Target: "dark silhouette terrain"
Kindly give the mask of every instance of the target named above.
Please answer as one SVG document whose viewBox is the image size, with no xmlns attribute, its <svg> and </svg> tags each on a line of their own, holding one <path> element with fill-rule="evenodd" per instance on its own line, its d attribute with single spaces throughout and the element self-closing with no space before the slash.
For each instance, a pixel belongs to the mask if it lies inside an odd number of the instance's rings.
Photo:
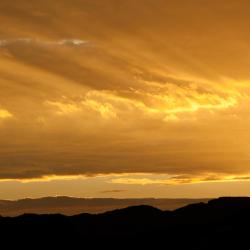
<svg viewBox="0 0 250 250">
<path fill-rule="evenodd" d="M 54 248 L 65 247 L 68 249 L 92 249 L 98 247 L 101 249 L 141 249 L 148 247 L 156 249 L 250 249 L 250 198 L 225 198 L 213 199 L 207 203 L 200 203 L 189 205 L 173 211 L 165 211 L 149 206 L 137 206 L 120 209 L 96 215 L 92 214 L 81 214 L 73 216 L 68 216 L 56 214 L 46 215 L 25 214 L 17 217 L 0 217 L 0 232 L 2 244 L 8 243 L 9 248 L 17 244 L 23 247 L 36 249 L 37 246 Z"/>
<path fill-rule="evenodd" d="M 201 202 L 206 202 L 210 199 L 153 199 L 155 198 L 127 199 L 103 198 L 78 198 L 63 196 L 56 197 L 47 197 L 34 199 L 30 199 L 30 198 L 11 201 L 12 200 L 0 200 L 0 214 L 3 216 L 17 216 L 26 213 L 46 214 L 57 213 L 68 215 L 73 215 L 81 213 L 84 211 L 86 213 L 101 213 L 112 210 L 117 209 L 125 208 L 129 206 L 148 205 L 158 208 L 162 210 L 174 210 L 189 204 Z"/>
</svg>

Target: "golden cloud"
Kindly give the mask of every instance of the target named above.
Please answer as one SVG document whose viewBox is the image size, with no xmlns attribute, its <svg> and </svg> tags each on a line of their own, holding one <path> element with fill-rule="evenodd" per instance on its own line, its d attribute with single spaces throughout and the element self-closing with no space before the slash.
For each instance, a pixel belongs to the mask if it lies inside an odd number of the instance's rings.
<svg viewBox="0 0 250 250">
<path fill-rule="evenodd" d="M 35 4 L 25 0 L 21 4 L 3 0 L 0 4 L 0 21 L 4 24 L 0 29 L 0 105 L 0 120 L 15 117 L 1 124 L 0 133 L 2 146 L 0 150 L 0 179 L 29 179 L 45 176 L 65 176 L 92 175 L 116 173 L 146 173 L 167 174 L 173 176 L 188 176 L 184 179 L 172 180 L 153 180 L 146 178 L 128 178 L 124 182 L 158 183 L 175 182 L 206 181 L 207 174 L 229 178 L 248 176 L 250 165 L 249 124 L 250 85 L 249 60 L 250 53 L 248 29 L 250 21 L 245 1 L 223 1 L 202 5 L 200 1 L 194 0 L 190 2 L 153 0 L 125 1 L 62 0 L 59 7 L 55 0 L 37 0 Z M 124 178 L 113 180 L 123 182 Z"/>
<path fill-rule="evenodd" d="M 12 114 L 8 111 L 4 109 L 0 109 L 0 119 L 4 119 L 12 117 Z"/>
</svg>

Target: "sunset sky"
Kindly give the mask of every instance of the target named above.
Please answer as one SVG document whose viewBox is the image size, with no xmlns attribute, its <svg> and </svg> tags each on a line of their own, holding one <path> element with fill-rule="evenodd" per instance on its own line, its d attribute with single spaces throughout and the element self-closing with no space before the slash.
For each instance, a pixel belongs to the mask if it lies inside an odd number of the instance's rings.
<svg viewBox="0 0 250 250">
<path fill-rule="evenodd" d="M 0 199 L 62 195 L 85 197 L 213 197 L 225 195 L 250 195 L 250 0 L 125 0 L 13 0 L 0 0 Z"/>
</svg>

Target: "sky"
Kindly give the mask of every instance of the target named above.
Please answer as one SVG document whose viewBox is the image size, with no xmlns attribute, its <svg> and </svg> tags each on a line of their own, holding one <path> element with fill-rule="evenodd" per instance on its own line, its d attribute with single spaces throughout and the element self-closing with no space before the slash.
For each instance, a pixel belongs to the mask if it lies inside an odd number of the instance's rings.
<svg viewBox="0 0 250 250">
<path fill-rule="evenodd" d="M 219 1 L 197 0 L 62 0 L 12 1 L 0 0 L 0 106 L 0 198 L 11 199 L 52 195 L 64 195 L 86 197 L 211 197 L 227 195 L 250 195 L 250 48 L 250 19 L 249 14 L 250 2 L 246 0 L 223 0 Z"/>
</svg>

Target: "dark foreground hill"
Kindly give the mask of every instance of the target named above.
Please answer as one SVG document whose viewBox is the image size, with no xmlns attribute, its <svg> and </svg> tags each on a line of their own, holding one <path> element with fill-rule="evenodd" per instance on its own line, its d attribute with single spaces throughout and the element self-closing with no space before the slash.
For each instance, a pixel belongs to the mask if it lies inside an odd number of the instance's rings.
<svg viewBox="0 0 250 250">
<path fill-rule="evenodd" d="M 82 214 L 74 216 L 52 215 L 36 215 L 28 214 L 17 217 L 0 217 L 0 235 L 2 244 L 8 244 L 8 249 L 17 244 L 19 247 L 32 248 L 42 247 L 47 249 L 59 249 L 62 247 L 67 247 L 67 249 L 92 249 L 98 247 L 102 249 L 141 249 L 148 247 L 156 249 L 250 249 L 250 198 L 220 198 L 204 203 L 193 204 L 173 211 L 162 211 L 156 208 L 149 206 L 136 206 L 95 215 L 87 214 Z"/>
</svg>

